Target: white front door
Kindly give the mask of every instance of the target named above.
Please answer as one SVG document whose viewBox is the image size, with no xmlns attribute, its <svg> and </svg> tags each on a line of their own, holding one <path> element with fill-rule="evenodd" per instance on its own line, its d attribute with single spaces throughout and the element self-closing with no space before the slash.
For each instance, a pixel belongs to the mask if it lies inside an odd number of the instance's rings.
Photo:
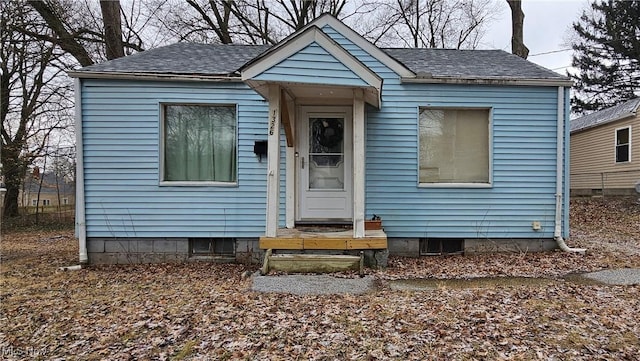
<svg viewBox="0 0 640 361">
<path fill-rule="evenodd" d="M 297 139 L 299 140 L 297 157 L 298 187 L 298 205 L 297 220 L 351 220 L 353 215 L 352 180 L 353 169 L 352 164 L 353 159 L 352 126 L 352 107 L 302 107 Z"/>
</svg>

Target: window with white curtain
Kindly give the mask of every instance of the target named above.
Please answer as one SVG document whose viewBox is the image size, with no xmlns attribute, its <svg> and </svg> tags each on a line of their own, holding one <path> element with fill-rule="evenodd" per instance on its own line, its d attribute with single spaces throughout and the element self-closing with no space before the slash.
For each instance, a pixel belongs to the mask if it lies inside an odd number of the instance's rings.
<svg viewBox="0 0 640 361">
<path fill-rule="evenodd" d="M 458 183 L 481 184 L 490 184 L 490 179 L 490 153 L 489 149 L 490 145 L 489 123 L 490 109 L 460 109 L 420 108 L 419 115 L 419 183 L 424 184 Z"/>
<path fill-rule="evenodd" d="M 162 181 L 167 182 L 222 182 L 231 183 L 236 182 L 236 148 L 237 144 L 236 130 L 237 124 L 236 107 L 232 105 L 199 105 L 165 104 L 163 108 L 163 160 Z"/>
</svg>

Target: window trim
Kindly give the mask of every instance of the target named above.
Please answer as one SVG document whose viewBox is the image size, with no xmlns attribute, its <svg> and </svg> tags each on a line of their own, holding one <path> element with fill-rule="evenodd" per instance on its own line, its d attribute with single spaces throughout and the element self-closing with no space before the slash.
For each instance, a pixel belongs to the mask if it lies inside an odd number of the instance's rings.
<svg viewBox="0 0 640 361">
<path fill-rule="evenodd" d="M 163 100 L 158 102 L 159 134 L 159 152 L 158 175 L 158 180 L 159 186 L 165 187 L 169 186 L 186 187 L 238 187 L 239 169 L 239 107 L 237 103 L 232 103 L 188 102 L 176 100 Z M 235 133 L 236 144 L 235 155 L 236 159 L 235 182 L 209 181 L 170 181 L 164 180 L 165 166 L 165 107 L 170 105 L 183 106 L 197 106 L 220 107 L 235 107 L 235 122 L 236 126 Z"/>
<path fill-rule="evenodd" d="M 417 108 L 416 118 L 417 132 L 417 186 L 419 188 L 459 188 L 482 189 L 486 189 L 493 188 L 493 143 L 494 139 L 493 128 L 493 118 L 494 110 L 493 106 L 488 105 L 486 106 L 437 106 L 419 105 Z M 421 156 L 420 147 L 420 113 L 421 109 L 450 110 L 488 110 L 488 134 L 489 138 L 488 147 L 488 165 L 489 179 L 487 183 L 472 183 L 460 182 L 436 183 L 420 182 L 420 160 Z"/>
<path fill-rule="evenodd" d="M 619 165 L 623 165 L 631 163 L 632 159 L 632 125 L 628 125 L 614 129 L 614 164 Z M 627 161 L 618 161 L 617 157 L 618 151 L 618 131 L 628 129 L 628 140 L 627 147 L 628 145 Z"/>
</svg>

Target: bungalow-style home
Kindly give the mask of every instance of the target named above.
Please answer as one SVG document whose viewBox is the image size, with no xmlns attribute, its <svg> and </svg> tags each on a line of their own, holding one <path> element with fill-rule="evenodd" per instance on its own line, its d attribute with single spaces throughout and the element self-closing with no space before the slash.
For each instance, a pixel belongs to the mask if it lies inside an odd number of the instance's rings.
<svg viewBox="0 0 640 361">
<path fill-rule="evenodd" d="M 569 79 L 501 50 L 379 49 L 331 15 L 323 15 L 274 46 L 212 45 L 178 43 L 70 72 L 76 83 L 78 169 L 77 221 L 81 262 L 155 262 L 224 257 L 240 259 L 262 254 L 264 250 L 366 252 L 370 260 L 384 266 L 387 254 L 413 255 L 479 251 L 569 249 L 563 241 L 568 235 L 568 191 Z M 381 218 L 381 227 L 367 220 Z"/>
<path fill-rule="evenodd" d="M 640 180 L 640 148 L 637 144 L 640 139 L 640 98 L 635 98 L 609 108 L 580 117 L 571 121 L 570 132 L 571 148 L 571 194 L 579 196 L 604 195 L 635 195 L 635 186 Z"/>
</svg>

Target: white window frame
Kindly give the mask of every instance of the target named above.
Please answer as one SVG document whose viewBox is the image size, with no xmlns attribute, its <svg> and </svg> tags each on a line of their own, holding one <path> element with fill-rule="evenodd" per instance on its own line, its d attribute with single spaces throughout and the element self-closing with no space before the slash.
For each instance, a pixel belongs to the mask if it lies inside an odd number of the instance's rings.
<svg viewBox="0 0 640 361">
<path fill-rule="evenodd" d="M 43 199 L 42 201 L 42 205 L 45 206 L 50 206 L 51 204 L 51 200 L 49 199 Z"/>
<path fill-rule="evenodd" d="M 239 167 L 239 109 L 238 104 L 228 103 L 215 103 L 187 102 L 176 100 L 163 100 L 158 103 L 159 113 L 159 159 L 158 176 L 160 186 L 179 186 L 177 187 L 193 186 L 238 187 Z M 165 146 L 164 142 L 165 134 L 165 106 L 173 106 L 195 106 L 218 107 L 235 107 L 236 121 L 236 131 L 235 135 L 236 141 L 236 151 L 235 155 L 236 159 L 235 182 L 207 181 L 168 181 L 164 180 L 165 168 Z"/>
<path fill-rule="evenodd" d="M 37 205 L 38 200 L 36 199 L 32 199 L 31 202 L 31 206 L 37 206 L 38 204 Z"/>
<path fill-rule="evenodd" d="M 69 199 L 67 198 L 63 198 L 62 201 L 63 205 L 68 205 L 69 203 Z"/>
<path fill-rule="evenodd" d="M 632 149 L 632 126 L 628 125 L 623 127 L 615 128 L 614 135 L 614 164 L 627 164 L 631 163 Z M 628 129 L 628 161 L 618 161 L 617 157 L 618 151 L 617 153 L 618 147 L 618 131 Z"/>
<path fill-rule="evenodd" d="M 422 105 L 417 108 L 416 120 L 417 118 L 417 150 L 418 154 L 417 161 L 417 183 L 419 188 L 493 188 L 493 106 L 480 106 L 468 107 L 462 106 L 458 107 L 452 106 L 432 106 Z M 450 110 L 488 110 L 488 134 L 489 138 L 488 143 L 489 150 L 488 148 L 489 181 L 486 183 L 468 183 L 462 182 L 440 183 L 426 183 L 420 182 L 420 160 L 421 156 L 420 147 L 420 113 L 421 109 Z"/>
</svg>

